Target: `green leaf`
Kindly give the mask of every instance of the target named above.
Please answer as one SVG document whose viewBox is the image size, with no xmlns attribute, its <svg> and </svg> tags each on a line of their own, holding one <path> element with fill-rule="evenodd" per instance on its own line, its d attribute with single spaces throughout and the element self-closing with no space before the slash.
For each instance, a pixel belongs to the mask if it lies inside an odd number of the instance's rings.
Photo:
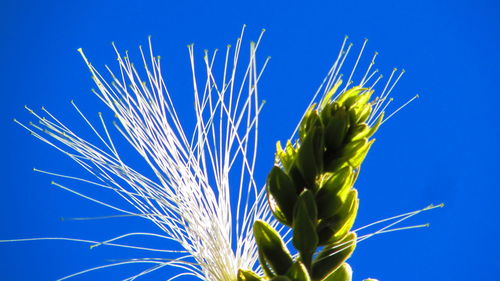
<svg viewBox="0 0 500 281">
<path fill-rule="evenodd" d="M 307 267 L 310 265 L 312 257 L 318 244 L 318 238 L 316 230 L 317 210 L 315 200 L 312 191 L 306 189 L 300 194 L 294 210 L 293 231 L 293 236 L 292 241 L 294 246 L 299 252 L 304 263 Z"/>
<path fill-rule="evenodd" d="M 261 252 L 261 263 L 265 263 L 267 262 L 274 272 L 279 275 L 285 274 L 293 263 L 292 257 L 282 241 L 281 237 L 279 235 L 273 228 L 263 221 L 258 220 L 254 222 L 253 229 L 254 235 L 258 247 Z"/>
<path fill-rule="evenodd" d="M 322 280 L 331 274 L 341 266 L 350 256 L 354 250 L 356 243 L 356 234 L 352 232 L 347 235 L 341 240 L 337 243 L 328 246 L 323 249 L 318 255 L 314 261 L 312 265 L 312 278 L 315 280 Z"/>
<path fill-rule="evenodd" d="M 349 264 L 348 264 L 344 262 L 339 268 L 322 280 L 323 281 L 351 281 L 352 279 L 352 269 Z"/>
<path fill-rule="evenodd" d="M 264 279 L 260 277 L 256 274 L 253 272 L 249 270 L 244 270 L 240 269 L 238 270 L 237 279 L 239 281 L 264 281 Z"/>
<path fill-rule="evenodd" d="M 307 269 L 301 261 L 295 261 L 288 272 L 286 274 L 291 280 L 298 281 L 310 281 L 309 273 L 308 273 Z"/>
<path fill-rule="evenodd" d="M 275 202 L 278 208 L 271 203 L 271 209 L 277 218 L 280 219 L 280 213 L 276 211 L 281 211 L 285 218 L 285 221 L 280 221 L 287 225 L 291 225 L 293 218 L 293 211 L 295 204 L 297 200 L 296 189 L 292 180 L 282 169 L 277 166 L 274 166 L 268 176 L 267 181 L 266 187 L 268 192 L 268 196 Z"/>
</svg>

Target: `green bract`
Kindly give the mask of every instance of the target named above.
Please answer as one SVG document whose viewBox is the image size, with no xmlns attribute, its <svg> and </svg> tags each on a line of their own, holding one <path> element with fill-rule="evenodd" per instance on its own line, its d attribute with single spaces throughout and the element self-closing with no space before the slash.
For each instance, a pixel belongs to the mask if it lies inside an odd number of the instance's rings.
<svg viewBox="0 0 500 281">
<path fill-rule="evenodd" d="M 277 142 L 276 164 L 269 173 L 266 186 L 271 209 L 275 217 L 282 223 L 293 229 L 292 244 L 298 252 L 297 259 L 292 257 L 279 235 L 272 227 L 262 221 L 257 221 L 254 225 L 255 238 L 259 248 L 260 260 L 265 276 L 261 278 L 252 272 L 240 270 L 238 280 L 285 280 L 298 281 L 311 280 L 344 281 L 351 280 L 352 270 L 346 262 L 356 247 L 356 234 L 350 231 L 356 217 L 359 202 L 354 184 L 358 175 L 360 166 L 374 141 L 371 137 L 380 125 L 383 115 L 381 115 L 372 127 L 366 123 L 372 111 L 370 100 L 373 91 L 357 86 L 348 89 L 335 99 L 332 98 L 341 83 L 337 83 L 325 96 L 320 103 L 309 108 L 301 121 L 299 129 L 299 139 L 293 144 L 289 140 L 284 148 Z"/>
</svg>

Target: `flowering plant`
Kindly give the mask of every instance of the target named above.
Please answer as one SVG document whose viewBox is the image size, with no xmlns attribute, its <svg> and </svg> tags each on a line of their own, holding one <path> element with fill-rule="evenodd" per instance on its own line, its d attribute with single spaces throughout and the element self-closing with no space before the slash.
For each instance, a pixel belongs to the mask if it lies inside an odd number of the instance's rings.
<svg viewBox="0 0 500 281">
<path fill-rule="evenodd" d="M 54 181 L 54 185 L 125 215 L 143 218 L 155 224 L 160 233 L 131 232 L 103 241 L 93 241 L 69 238 L 43 238 L 8 240 L 2 241 L 20 241 L 50 239 L 61 239 L 89 243 L 94 247 L 101 245 L 123 247 L 169 254 L 168 258 L 151 257 L 117 262 L 75 273 L 60 279 L 74 277 L 96 269 L 134 263 L 149 263 L 151 267 L 127 279 L 132 280 L 168 266 L 179 267 L 186 271 L 171 278 L 188 275 L 209 281 L 278 280 L 351 280 L 352 271 L 346 261 L 360 241 L 377 234 L 397 230 L 424 226 L 392 228 L 398 223 L 433 206 L 377 222 L 395 221 L 377 231 L 363 235 L 352 229 L 359 203 L 354 185 L 362 162 L 374 141 L 371 137 L 399 108 L 387 117 L 383 114 L 392 100 L 389 96 L 403 72 L 393 71 L 379 95 L 373 99 L 374 89 L 381 79 L 373 69 L 376 53 L 360 81 L 355 83 L 352 79 L 365 46 L 365 41 L 346 82 L 342 83 L 341 69 L 352 47 L 345 38 L 336 60 L 320 86 L 297 128 L 298 139 L 291 138 L 283 148 L 278 141 L 275 164 L 269 174 L 265 187 L 258 186 L 254 177 L 257 154 L 259 115 L 263 105 L 258 96 L 258 82 L 270 58 L 259 66 L 256 55 L 264 32 L 250 46 L 248 65 L 239 66 L 244 28 L 234 47 L 228 46 L 223 57 L 223 74 L 215 73 L 218 52 L 204 52 L 202 80 L 195 59 L 194 45 L 188 46 L 192 75 L 196 123 L 192 135 L 187 134 L 178 115 L 161 71 L 160 57 L 154 56 L 151 43 L 147 52 L 140 48 L 145 74 L 141 74 L 126 53 L 124 57 L 114 45 L 119 66 L 118 73 L 106 67 L 111 78 L 110 82 L 90 63 L 83 51 L 79 50 L 92 75 L 96 88 L 93 92 L 115 115 L 114 127 L 139 154 L 154 174 L 154 178 L 148 177 L 122 159 L 103 115 L 99 113 L 100 125 L 93 124 L 73 101 L 72 105 L 95 134 L 100 143 L 93 143 L 81 137 L 43 107 L 41 114 L 25 107 L 39 122 L 27 124 L 14 120 L 34 136 L 67 155 L 96 179 L 91 180 L 35 169 L 39 172 L 87 183 L 114 192 L 118 198 L 128 203 L 129 209 L 121 208 Z M 151 236 L 178 242 L 185 250 L 158 249 L 120 243 L 119 240 L 132 236 Z M 287 248 L 291 242 L 298 253 L 293 256 Z"/>
</svg>

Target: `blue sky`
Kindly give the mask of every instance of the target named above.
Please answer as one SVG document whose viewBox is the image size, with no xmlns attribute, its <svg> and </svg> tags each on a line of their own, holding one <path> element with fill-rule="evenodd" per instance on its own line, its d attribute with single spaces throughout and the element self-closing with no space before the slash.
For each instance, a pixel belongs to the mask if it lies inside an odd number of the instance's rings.
<svg viewBox="0 0 500 281">
<path fill-rule="evenodd" d="M 89 74 L 76 49 L 82 47 L 98 66 L 115 63 L 111 40 L 124 50 L 137 51 L 137 45 L 146 45 L 148 35 L 152 36 L 156 53 L 162 56 L 173 95 L 182 100 L 178 110 L 189 116 L 192 106 L 181 97 L 191 97 L 187 44 L 194 43 L 200 59 L 204 49 L 223 48 L 237 37 L 243 24 L 247 24 L 247 39 L 256 39 L 262 27 L 267 29 L 260 51 L 261 58 L 272 57 L 260 85 L 260 96 L 267 101 L 261 116 L 259 162 L 256 179 L 262 183 L 271 165 L 275 140 L 286 140 L 333 61 L 345 34 L 358 49 L 368 37 L 367 54 L 379 51 L 377 67 L 388 76 L 393 67 L 404 68 L 407 72 L 394 91 L 395 104 L 401 104 L 418 93 L 421 97 L 382 126 L 357 183 L 361 204 L 357 226 L 436 203 L 445 202 L 446 207 L 413 218 L 408 224 L 431 223 L 430 228 L 381 235 L 361 243 L 350 261 L 357 281 L 370 276 L 384 280 L 492 280 L 500 274 L 498 213 L 499 97 L 496 88 L 500 55 L 500 6 L 494 1 L 328 1 L 309 3 L 289 1 L 218 1 L 133 1 L 44 1 L 3 0 L 0 4 L 0 48 L 2 103 L 0 114 L 2 160 L 0 165 L 3 182 L 0 200 L 0 239 L 35 237 L 72 237 L 101 240 L 132 231 L 155 231 L 151 225 L 128 219 L 81 221 L 60 221 L 61 217 L 93 217 L 111 214 L 108 210 L 50 185 L 51 177 L 31 172 L 33 167 L 69 174 L 83 174 L 70 160 L 38 141 L 12 122 L 12 118 L 30 120 L 22 106 L 37 108 L 45 106 L 72 124 L 79 124 L 69 102 L 72 98 L 89 113 L 105 110 L 89 90 L 93 87 Z M 43 241 L 22 243 L 0 244 L 0 280 L 51 280 L 113 260 L 144 256 L 135 252 L 105 248 L 89 250 L 88 246 L 76 243 Z M 138 271 L 138 267 L 121 267 L 96 272 L 74 280 L 117 280 Z M 165 280 L 166 270 L 143 280 Z"/>
</svg>

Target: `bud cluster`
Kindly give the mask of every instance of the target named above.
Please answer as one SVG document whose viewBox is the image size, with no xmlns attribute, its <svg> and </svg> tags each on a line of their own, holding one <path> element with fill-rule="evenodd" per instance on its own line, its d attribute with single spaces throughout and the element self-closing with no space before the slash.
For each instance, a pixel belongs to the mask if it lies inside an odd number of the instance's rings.
<svg viewBox="0 0 500 281">
<path fill-rule="evenodd" d="M 359 86 L 348 89 L 335 99 L 331 99 L 340 83 L 327 93 L 320 103 L 309 108 L 302 120 L 299 129 L 299 140 L 293 144 L 289 140 L 284 148 L 277 142 L 276 164 L 269 173 L 266 186 L 271 209 L 277 220 L 293 229 L 292 242 L 299 254 L 298 258 L 293 259 L 278 233 L 264 221 L 257 221 L 254 225 L 254 233 L 259 250 L 259 260 L 267 277 L 260 277 L 250 271 L 239 270 L 238 281 L 249 280 L 351 280 L 351 269 L 345 261 L 353 252 L 356 244 L 356 234 L 350 231 L 356 218 L 359 202 L 354 184 L 358 175 L 360 166 L 374 141 L 371 137 L 378 128 L 383 118 L 382 114 L 372 127 L 366 123 L 372 111 L 372 104 L 370 100 L 373 91 Z"/>
</svg>

